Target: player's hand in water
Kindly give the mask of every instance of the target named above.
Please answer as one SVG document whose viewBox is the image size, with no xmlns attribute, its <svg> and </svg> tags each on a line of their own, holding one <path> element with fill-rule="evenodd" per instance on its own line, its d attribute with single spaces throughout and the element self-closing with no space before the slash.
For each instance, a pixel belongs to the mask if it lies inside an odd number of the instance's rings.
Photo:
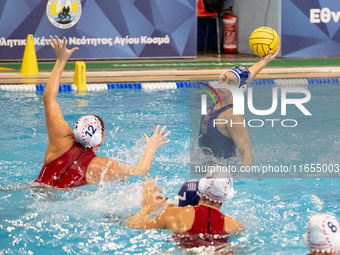
<svg viewBox="0 0 340 255">
<path fill-rule="evenodd" d="M 157 150 L 163 145 L 171 141 L 169 140 L 163 140 L 172 132 L 170 131 L 169 131 L 163 135 L 163 133 L 166 128 L 166 126 L 163 126 L 161 130 L 159 132 L 160 125 L 157 125 L 157 126 L 153 134 L 150 138 L 145 134 L 144 135 L 144 139 L 145 137 L 147 147 L 148 147 L 155 150 L 155 151 Z"/>
<path fill-rule="evenodd" d="M 272 54 L 272 49 L 269 49 L 269 51 L 268 56 L 267 54 L 264 58 L 263 56 L 263 62 L 264 60 L 266 64 L 267 64 L 274 59 L 275 59 L 280 49 L 280 46 L 274 54 Z"/>
<path fill-rule="evenodd" d="M 142 204 L 144 206 L 148 206 L 151 210 L 155 210 L 160 208 L 166 202 L 168 198 L 166 197 L 161 194 L 160 193 L 164 192 L 159 188 L 157 186 L 157 176 L 155 180 L 154 180 L 145 176 L 145 181 L 143 181 L 144 185 L 144 190 Z"/>
<path fill-rule="evenodd" d="M 54 51 L 58 60 L 60 60 L 66 63 L 74 51 L 80 49 L 77 47 L 75 47 L 71 49 L 66 49 L 67 41 L 65 37 L 64 36 L 62 40 L 60 40 L 58 36 L 54 36 L 56 37 L 54 39 L 51 35 L 50 37 L 49 44 L 50 44 Z"/>
</svg>

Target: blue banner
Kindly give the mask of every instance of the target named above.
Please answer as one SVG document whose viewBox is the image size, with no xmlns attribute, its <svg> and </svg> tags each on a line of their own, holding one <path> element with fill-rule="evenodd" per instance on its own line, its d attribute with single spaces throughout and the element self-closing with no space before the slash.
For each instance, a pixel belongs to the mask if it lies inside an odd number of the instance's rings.
<svg viewBox="0 0 340 255">
<path fill-rule="evenodd" d="M 26 41 L 27 34 L 33 34 L 35 39 L 34 43 L 38 59 L 54 59 L 55 55 L 48 44 L 49 35 L 57 35 L 61 38 L 65 36 L 68 40 L 70 47 L 80 47 L 72 56 L 73 59 L 136 58 L 165 57 L 192 57 L 197 55 L 197 33 L 196 0 L 173 0 L 169 1 L 159 0 L 46 0 L 41 1 L 31 0 L 5 0 L 0 2 L 0 60 L 17 60 L 22 59 Z"/>
<path fill-rule="evenodd" d="M 282 3 L 282 32 L 281 36 L 282 44 L 281 48 L 283 57 L 319 57 L 340 56 L 340 1 L 336 0 L 284 0 Z"/>
</svg>

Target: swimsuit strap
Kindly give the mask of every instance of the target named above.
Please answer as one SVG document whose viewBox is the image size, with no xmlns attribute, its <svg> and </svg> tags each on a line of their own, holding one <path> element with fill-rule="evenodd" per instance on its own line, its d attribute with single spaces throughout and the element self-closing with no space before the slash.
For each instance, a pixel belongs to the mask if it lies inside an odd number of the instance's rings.
<svg viewBox="0 0 340 255">
<path fill-rule="evenodd" d="M 224 111 L 230 108 L 233 108 L 233 104 L 229 104 L 225 106 L 224 106 L 218 110 L 224 109 L 221 111 Z"/>
<path fill-rule="evenodd" d="M 84 148 L 82 152 L 80 154 L 72 163 L 64 172 L 58 179 L 54 185 L 55 186 L 57 185 L 59 181 L 66 173 L 74 164 L 85 152 L 87 150 Z"/>
<path fill-rule="evenodd" d="M 224 106 L 216 110 L 215 111 L 212 107 L 212 111 L 213 111 L 215 116 L 218 116 L 223 112 L 230 108 L 233 108 L 233 104 L 229 104 L 229 105 Z"/>
<path fill-rule="evenodd" d="M 210 231 L 210 207 L 208 207 L 208 231 L 207 231 L 209 235 Z"/>
</svg>

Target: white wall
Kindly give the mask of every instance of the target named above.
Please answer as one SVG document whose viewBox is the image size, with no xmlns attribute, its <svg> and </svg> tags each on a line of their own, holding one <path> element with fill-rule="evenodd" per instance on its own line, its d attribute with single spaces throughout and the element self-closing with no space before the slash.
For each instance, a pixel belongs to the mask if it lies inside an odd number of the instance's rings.
<svg viewBox="0 0 340 255">
<path fill-rule="evenodd" d="M 281 0 L 234 0 L 233 13 L 238 16 L 238 53 L 244 53 L 253 54 L 253 53 L 249 45 L 249 38 L 252 31 L 259 27 L 264 26 L 268 26 L 274 29 L 278 34 L 281 39 Z"/>
</svg>

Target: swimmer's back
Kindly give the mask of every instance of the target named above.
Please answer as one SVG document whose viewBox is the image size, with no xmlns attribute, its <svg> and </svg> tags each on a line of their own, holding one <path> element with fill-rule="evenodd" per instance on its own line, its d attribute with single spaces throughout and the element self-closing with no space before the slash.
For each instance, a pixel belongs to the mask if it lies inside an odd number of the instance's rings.
<svg viewBox="0 0 340 255">
<path fill-rule="evenodd" d="M 87 150 L 82 146 L 75 142 L 68 150 L 59 157 L 55 159 L 44 165 L 36 181 L 44 184 L 50 186 L 60 188 L 70 188 L 80 186 L 87 184 L 86 175 L 87 169 L 92 160 L 92 159 L 96 157 L 95 153 L 91 150 Z"/>
<path fill-rule="evenodd" d="M 230 234 L 225 230 L 225 215 L 223 214 L 218 210 L 214 208 L 207 206 L 202 205 L 198 205 L 194 207 L 195 212 L 195 216 L 194 221 L 190 229 L 185 233 L 191 235 L 203 234 L 222 235 L 226 235 Z"/>
</svg>

